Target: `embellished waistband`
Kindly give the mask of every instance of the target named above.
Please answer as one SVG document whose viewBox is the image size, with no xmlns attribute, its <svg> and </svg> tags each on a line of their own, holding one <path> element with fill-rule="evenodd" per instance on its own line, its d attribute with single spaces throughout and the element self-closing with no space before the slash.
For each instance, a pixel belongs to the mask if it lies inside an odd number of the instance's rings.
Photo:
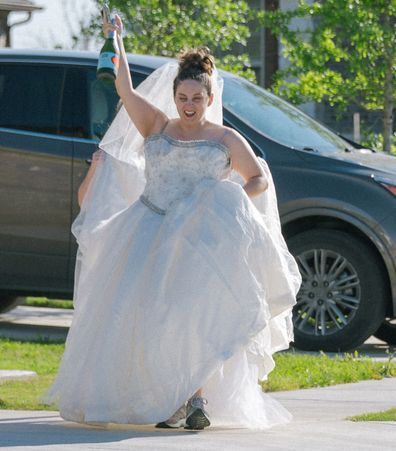
<svg viewBox="0 0 396 451">
<path fill-rule="evenodd" d="M 165 215 L 166 214 L 166 210 L 160 208 L 153 204 L 147 197 L 142 194 L 140 197 L 141 202 L 144 204 L 153 211 L 161 215 Z"/>
</svg>

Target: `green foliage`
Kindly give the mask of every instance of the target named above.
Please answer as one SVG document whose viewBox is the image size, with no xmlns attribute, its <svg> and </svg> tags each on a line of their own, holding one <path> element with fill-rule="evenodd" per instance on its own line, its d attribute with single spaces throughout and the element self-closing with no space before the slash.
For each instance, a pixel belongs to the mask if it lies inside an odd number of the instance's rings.
<svg viewBox="0 0 396 451">
<path fill-rule="evenodd" d="M 361 144 L 366 147 L 372 149 L 379 151 L 383 150 L 384 144 L 383 134 L 376 133 L 362 127 L 362 135 Z M 390 152 L 396 156 L 396 133 L 393 133 L 391 139 L 391 148 Z"/>
<path fill-rule="evenodd" d="M 274 88 L 276 92 L 294 103 L 298 104 L 313 100 L 319 102 L 325 100 L 345 112 L 348 105 L 353 105 L 369 110 L 385 110 L 385 101 L 394 105 L 396 93 L 396 78 L 389 75 L 396 66 L 396 0 L 337 0 L 315 1 L 310 5 L 303 0 L 299 0 L 297 8 L 287 11 L 259 12 L 260 23 L 271 29 L 273 33 L 279 36 L 284 47 L 284 54 L 291 63 L 287 68 L 278 72 Z M 295 20 L 302 18 L 306 19 L 304 28 Z"/>
<path fill-rule="evenodd" d="M 386 351 L 386 352 L 388 356 L 387 362 L 382 366 L 381 373 L 383 377 L 393 377 L 395 368 L 395 360 L 394 362 L 395 356 L 395 350 L 390 351 L 389 347 Z"/>
<path fill-rule="evenodd" d="M 245 78 L 250 81 L 254 83 L 256 82 L 256 77 L 255 72 L 251 68 L 248 54 L 234 55 L 230 54 L 217 59 L 217 67 Z"/>
<path fill-rule="evenodd" d="M 311 6 L 302 0 L 294 11 L 261 12 L 261 23 L 271 28 L 274 33 L 281 36 L 285 56 L 290 60 L 290 66 L 279 73 L 276 88 L 295 103 L 326 98 L 333 104 L 337 104 L 345 109 L 349 103 L 354 103 L 368 109 L 381 109 L 383 102 L 385 69 L 388 56 L 396 66 L 396 36 L 394 26 L 396 15 L 396 2 L 387 0 L 372 1 L 364 0 L 326 0 L 326 2 L 314 2 Z M 292 29 L 291 22 L 293 18 L 307 18 L 316 24 L 312 27 Z M 299 79 L 294 84 L 286 81 L 288 76 L 295 76 Z M 386 23 L 387 16 L 390 22 Z"/>
<path fill-rule="evenodd" d="M 254 73 L 250 68 L 247 55 L 233 56 L 230 52 L 230 47 L 237 43 L 244 47 L 250 34 L 248 23 L 251 17 L 247 1 L 243 0 L 190 0 L 189 2 L 177 0 L 139 0 L 133 1 L 111 0 L 106 3 L 122 17 L 125 28 L 124 44 L 127 51 L 133 53 L 175 57 L 184 49 L 200 46 L 208 46 L 215 55 L 222 55 L 218 59 L 219 66 L 250 79 L 254 79 Z M 81 31 L 84 33 L 100 35 L 100 11 L 103 1 L 97 0 L 97 15 L 93 17 L 89 26 Z"/>
</svg>

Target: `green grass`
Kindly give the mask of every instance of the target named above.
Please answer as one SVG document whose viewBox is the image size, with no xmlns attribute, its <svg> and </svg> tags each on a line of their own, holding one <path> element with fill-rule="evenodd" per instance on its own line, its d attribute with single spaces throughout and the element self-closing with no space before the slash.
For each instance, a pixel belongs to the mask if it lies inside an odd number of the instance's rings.
<svg viewBox="0 0 396 451">
<path fill-rule="evenodd" d="M 396 375 L 396 366 L 390 358 L 388 362 L 375 362 L 370 359 L 348 354 L 342 357 L 331 358 L 326 355 L 303 355 L 292 352 L 275 354 L 276 368 L 270 373 L 268 381 L 262 383 L 263 389 L 269 391 L 290 390 L 324 386 L 370 379 L 380 379 L 385 376 Z M 57 372 L 64 349 L 64 343 L 38 342 L 23 342 L 0 338 L 0 369 L 11 369 L 32 370 L 37 372 L 38 378 L 24 381 L 10 381 L 0 384 L 0 408 L 4 409 L 27 410 L 55 410 L 55 406 L 47 406 L 39 403 L 39 399 L 49 387 L 53 381 Z"/>
<path fill-rule="evenodd" d="M 348 417 L 346 418 L 349 420 L 357 422 L 364 421 L 395 421 L 396 423 L 396 408 L 392 408 L 390 409 L 385 411 L 375 412 L 364 414 Z"/>
<path fill-rule="evenodd" d="M 64 300 L 50 299 L 43 297 L 27 297 L 23 303 L 23 305 L 38 307 L 64 308 L 65 309 L 73 309 L 73 301 L 71 300 Z"/>
<path fill-rule="evenodd" d="M 39 403 L 38 399 L 47 389 L 53 381 L 57 372 L 62 355 L 64 351 L 64 343 L 34 342 L 22 342 L 5 339 L 0 339 L 0 369 L 11 369 L 30 370 L 35 371 L 38 375 L 36 378 L 24 381 L 8 381 L 0 384 L 0 408 L 4 409 L 27 410 L 54 410 L 54 408 Z"/>
<path fill-rule="evenodd" d="M 262 382 L 262 386 L 265 391 L 273 391 L 292 390 L 316 387 L 328 386 L 337 384 L 357 382 L 363 380 L 375 379 L 379 380 L 386 376 L 396 376 L 396 364 L 390 359 L 386 362 L 377 362 L 367 357 L 361 357 L 356 354 L 345 354 L 342 356 L 330 357 L 322 352 L 320 355 L 310 355 L 298 354 L 294 352 L 288 352 L 275 355 L 276 368 L 269 375 L 267 381 Z"/>
</svg>

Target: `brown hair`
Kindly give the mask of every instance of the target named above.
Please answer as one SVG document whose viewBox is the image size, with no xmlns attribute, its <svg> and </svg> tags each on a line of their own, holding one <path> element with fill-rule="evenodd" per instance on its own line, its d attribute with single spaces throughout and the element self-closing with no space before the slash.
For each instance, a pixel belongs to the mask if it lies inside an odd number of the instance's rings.
<svg viewBox="0 0 396 451">
<path fill-rule="evenodd" d="M 198 47 L 200 48 L 195 48 L 182 52 L 179 58 L 179 71 L 174 81 L 173 90 L 175 96 L 178 85 L 183 81 L 189 79 L 195 80 L 201 83 L 205 88 L 209 96 L 211 95 L 212 91 L 211 76 L 214 69 L 214 58 L 207 47 Z"/>
</svg>

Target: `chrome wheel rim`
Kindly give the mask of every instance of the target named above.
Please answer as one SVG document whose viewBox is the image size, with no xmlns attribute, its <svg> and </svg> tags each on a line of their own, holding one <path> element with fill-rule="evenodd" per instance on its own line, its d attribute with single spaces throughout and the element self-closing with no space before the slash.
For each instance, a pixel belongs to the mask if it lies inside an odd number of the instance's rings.
<svg viewBox="0 0 396 451">
<path fill-rule="evenodd" d="M 312 249 L 299 254 L 296 258 L 302 278 L 302 284 L 297 297 L 297 302 L 293 312 L 293 320 L 295 329 L 307 335 L 324 336 L 338 332 L 350 323 L 358 310 L 361 300 L 361 286 L 357 271 L 349 261 L 342 255 L 331 250 L 321 249 Z"/>
</svg>

